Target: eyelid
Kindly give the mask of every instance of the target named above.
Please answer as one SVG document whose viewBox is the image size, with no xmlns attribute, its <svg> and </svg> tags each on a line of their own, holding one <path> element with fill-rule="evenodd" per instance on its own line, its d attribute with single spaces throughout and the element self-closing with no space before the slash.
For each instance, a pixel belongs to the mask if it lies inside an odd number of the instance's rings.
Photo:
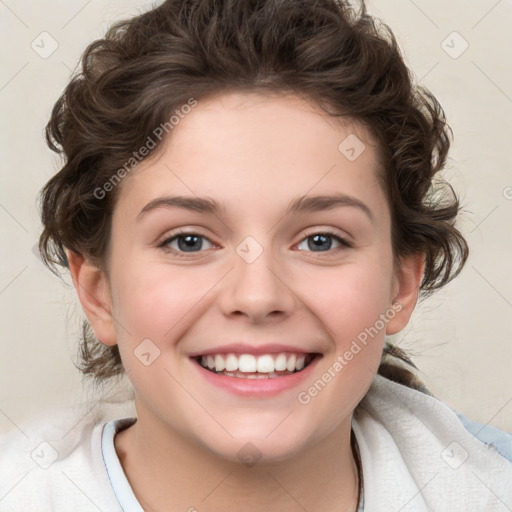
<svg viewBox="0 0 512 512">
<path fill-rule="evenodd" d="M 303 241 L 307 238 L 317 234 L 326 235 L 337 239 L 343 244 L 349 247 L 353 247 L 355 245 L 351 241 L 351 236 L 347 234 L 347 236 L 339 233 L 331 228 L 313 227 L 310 232 L 309 229 L 301 238 L 299 243 Z"/>
<path fill-rule="evenodd" d="M 208 237 L 198 232 L 191 229 L 179 228 L 176 231 L 166 234 L 156 245 L 158 249 L 161 249 L 164 253 L 173 255 L 179 258 L 190 259 L 191 257 L 195 259 L 202 258 L 211 254 L 205 249 L 198 251 L 194 251 L 188 252 L 184 251 L 180 251 L 168 246 L 172 241 L 181 235 L 191 235 L 203 238 L 214 247 L 209 247 L 206 249 L 218 248 L 219 246 Z"/>
<path fill-rule="evenodd" d="M 190 235 L 199 237 L 205 239 L 214 247 L 220 247 L 208 237 L 191 229 L 183 228 L 178 228 L 178 229 L 165 235 L 161 241 L 157 243 L 157 247 L 168 253 L 173 253 L 180 257 L 188 257 L 188 255 L 197 255 L 207 252 L 205 250 L 186 252 L 167 247 L 170 242 L 182 235 Z M 296 246 L 302 243 L 309 238 L 315 235 L 325 235 L 335 239 L 340 243 L 341 247 L 339 247 L 325 251 L 319 251 L 318 254 L 333 254 L 340 250 L 352 248 L 354 247 L 353 243 L 348 240 L 343 236 L 329 228 L 325 229 L 316 227 L 304 233 L 299 241 L 294 245 Z M 301 251 L 299 252 L 309 252 L 314 253 L 318 251 Z"/>
<path fill-rule="evenodd" d="M 196 254 L 201 253 L 206 251 L 202 250 L 195 253 L 194 252 L 188 253 L 179 251 L 165 246 L 173 240 L 181 235 L 189 235 L 196 236 L 202 238 L 206 240 L 215 247 L 219 246 L 214 242 L 207 236 L 191 229 L 178 228 L 177 230 L 166 234 L 156 245 L 165 251 L 169 252 L 173 252 L 180 255 L 189 254 Z"/>
</svg>

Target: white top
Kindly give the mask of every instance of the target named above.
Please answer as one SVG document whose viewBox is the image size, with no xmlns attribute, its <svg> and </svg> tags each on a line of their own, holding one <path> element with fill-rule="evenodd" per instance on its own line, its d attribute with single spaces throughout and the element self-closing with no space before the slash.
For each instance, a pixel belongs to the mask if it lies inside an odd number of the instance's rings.
<svg viewBox="0 0 512 512">
<path fill-rule="evenodd" d="M 512 509 L 512 435 L 493 428 L 471 422 L 434 398 L 377 376 L 369 391 L 357 409 L 352 424 L 360 452 L 363 474 L 363 498 L 358 511 L 371 512 L 399 511 L 404 512 L 508 512 Z M 71 510 L 115 512 L 143 512 L 126 478 L 114 447 L 114 434 L 133 423 L 136 418 L 126 418 L 109 421 L 101 409 L 81 417 L 62 409 L 61 414 L 33 420 L 10 432 L 0 443 L 0 512 L 67 512 Z"/>
</svg>

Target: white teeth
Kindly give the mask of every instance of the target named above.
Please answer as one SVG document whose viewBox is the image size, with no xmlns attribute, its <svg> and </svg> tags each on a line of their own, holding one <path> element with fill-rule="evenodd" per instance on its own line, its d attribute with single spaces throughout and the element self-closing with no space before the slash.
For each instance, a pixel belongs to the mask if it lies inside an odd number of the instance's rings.
<svg viewBox="0 0 512 512">
<path fill-rule="evenodd" d="M 234 371 L 238 370 L 239 362 L 238 363 L 238 358 L 233 354 L 228 354 L 226 359 L 225 368 L 228 371 Z"/>
<path fill-rule="evenodd" d="M 215 358 L 215 367 L 216 371 L 221 371 L 225 369 L 225 363 L 223 357 L 220 355 L 216 355 Z"/>
<path fill-rule="evenodd" d="M 239 358 L 239 370 L 242 372 L 246 372 L 248 373 L 257 371 L 257 365 L 255 356 L 254 356 L 250 354 L 242 354 Z"/>
<path fill-rule="evenodd" d="M 300 371 L 305 367 L 306 355 L 302 354 L 284 353 L 280 353 L 276 355 L 266 354 L 255 356 L 251 354 L 239 354 L 230 353 L 228 354 L 211 354 L 206 356 L 202 356 L 200 361 L 202 366 L 211 370 L 218 372 L 224 372 L 225 376 L 228 372 L 257 373 L 262 374 L 253 376 L 247 375 L 248 378 L 275 378 L 279 376 L 276 372 L 289 372 Z"/>
<path fill-rule="evenodd" d="M 276 358 L 274 362 L 274 365 L 275 371 L 283 371 L 287 369 L 287 365 L 286 356 L 285 354 L 279 354 Z"/>
<path fill-rule="evenodd" d="M 270 355 L 264 355 L 257 358 L 257 371 L 261 373 L 266 373 L 273 372 L 274 370 L 274 361 L 272 356 Z"/>
</svg>

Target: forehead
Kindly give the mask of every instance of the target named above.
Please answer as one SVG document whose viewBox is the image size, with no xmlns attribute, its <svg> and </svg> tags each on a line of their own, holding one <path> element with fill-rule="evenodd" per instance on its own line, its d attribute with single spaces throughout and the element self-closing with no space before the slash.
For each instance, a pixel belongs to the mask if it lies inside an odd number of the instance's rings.
<svg viewBox="0 0 512 512">
<path fill-rule="evenodd" d="M 279 161 L 279 157 L 288 161 L 295 161 L 306 155 L 313 156 L 321 154 L 326 159 L 331 155 L 337 155 L 340 150 L 339 145 L 347 135 L 351 135 L 354 142 L 358 139 L 370 147 L 364 158 L 367 162 L 375 164 L 372 148 L 376 146 L 368 130 L 360 123 L 349 117 L 328 115 L 308 98 L 275 93 L 271 95 L 254 92 L 232 92 L 223 94 L 218 94 L 200 101 L 191 113 L 184 117 L 173 130 L 168 141 L 168 149 L 173 149 L 177 158 L 177 151 L 188 154 L 189 158 L 197 154 L 200 148 L 203 158 L 205 150 L 213 150 L 217 156 L 221 151 L 227 158 L 233 158 L 238 153 L 245 152 L 245 157 L 251 156 L 258 160 Z M 354 161 L 358 154 L 345 153 L 349 161 Z"/>
<path fill-rule="evenodd" d="M 308 194 L 321 195 L 338 192 L 350 194 L 374 205 L 376 215 L 382 214 L 386 206 L 377 175 L 379 171 L 378 149 L 375 142 L 364 126 L 348 118 L 335 118 L 323 112 L 311 102 L 294 96 L 269 96 L 256 93 L 229 93 L 200 100 L 191 112 L 181 118 L 157 155 L 140 163 L 123 182 L 118 207 L 138 214 L 147 202 L 165 194 L 206 196 L 215 197 L 221 204 L 245 206 L 246 210 L 253 206 L 261 209 L 261 201 L 265 200 L 267 207 L 288 205 L 291 199 Z"/>
</svg>

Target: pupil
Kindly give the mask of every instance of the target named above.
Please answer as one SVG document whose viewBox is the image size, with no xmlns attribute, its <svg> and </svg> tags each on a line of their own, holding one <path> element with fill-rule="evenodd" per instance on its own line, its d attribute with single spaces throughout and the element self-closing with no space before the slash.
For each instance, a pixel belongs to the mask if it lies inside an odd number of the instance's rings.
<svg viewBox="0 0 512 512">
<path fill-rule="evenodd" d="M 187 235 L 185 236 L 181 236 L 178 240 L 178 245 L 181 250 L 190 252 L 190 249 L 196 249 L 194 248 L 200 249 L 202 244 L 201 237 L 194 235 Z"/>
<path fill-rule="evenodd" d="M 324 246 L 325 249 L 329 250 L 332 244 L 332 241 L 329 236 L 324 235 L 320 234 L 321 235 L 315 235 L 309 238 L 312 239 L 314 243 L 309 243 L 309 248 L 315 251 L 319 249 L 317 248 L 322 248 L 322 244 L 326 241 L 328 242 L 326 247 Z"/>
</svg>

